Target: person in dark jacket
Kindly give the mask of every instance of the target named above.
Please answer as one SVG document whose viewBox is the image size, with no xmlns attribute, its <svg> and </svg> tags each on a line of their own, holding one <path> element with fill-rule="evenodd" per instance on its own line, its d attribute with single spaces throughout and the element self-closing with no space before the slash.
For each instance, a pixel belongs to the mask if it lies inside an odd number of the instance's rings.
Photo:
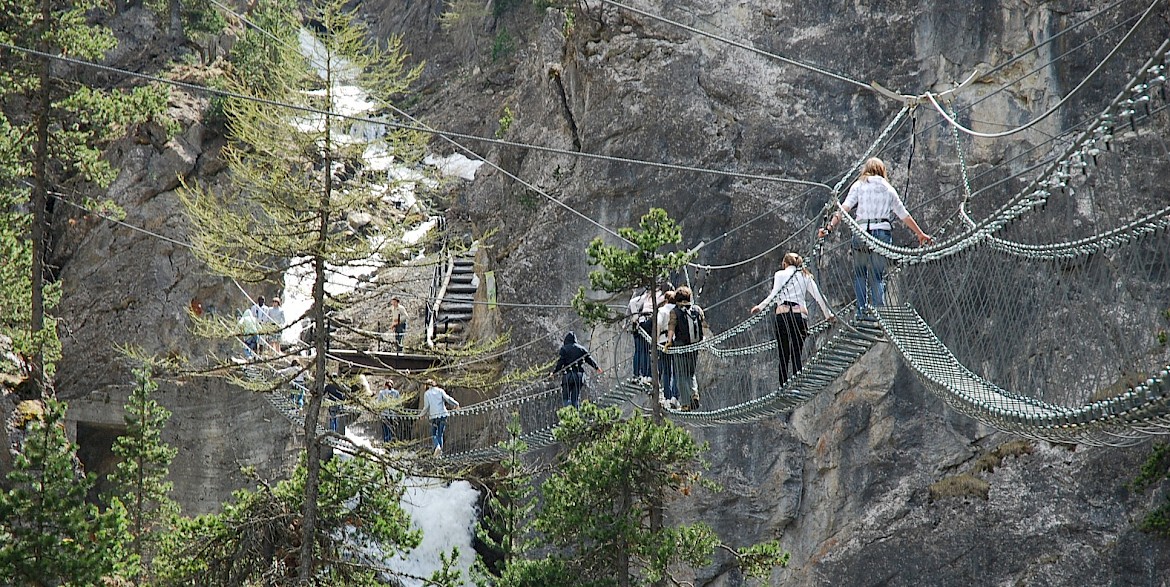
<svg viewBox="0 0 1170 587">
<path fill-rule="evenodd" d="M 561 373 L 561 381 L 563 406 L 579 407 L 581 392 L 585 384 L 584 373 L 584 365 L 589 364 L 599 375 L 602 371 L 584 346 L 578 343 L 574 332 L 570 331 L 566 334 L 563 345 L 559 350 L 559 359 L 554 367 L 550 376 Z"/>
</svg>

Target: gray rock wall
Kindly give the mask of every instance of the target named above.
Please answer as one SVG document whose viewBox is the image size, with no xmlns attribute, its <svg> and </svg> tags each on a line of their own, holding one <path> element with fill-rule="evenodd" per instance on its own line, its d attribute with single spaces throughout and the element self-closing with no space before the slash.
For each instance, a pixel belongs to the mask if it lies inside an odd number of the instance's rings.
<svg viewBox="0 0 1170 587">
<path fill-rule="evenodd" d="M 772 575 L 772 585 L 1167 585 L 1170 545 L 1134 530 L 1134 524 L 1158 497 L 1126 490 L 1148 448 L 1092 449 L 1019 442 L 954 412 L 920 386 L 887 345 L 878 345 L 829 392 L 784 419 L 694 432 L 711 443 L 712 475 L 726 487 L 719 495 L 700 494 L 668 505 L 671 517 L 706 520 L 734 546 L 778 536 L 793 555 L 791 566 Z M 611 6 L 588 2 L 589 15 L 577 14 L 570 28 L 562 12 L 520 12 L 487 22 L 485 35 L 525 32 L 507 63 L 472 60 L 454 72 L 438 30 L 380 21 L 386 29 L 423 41 L 417 57 L 442 64 L 443 79 L 419 108 L 434 125 L 488 136 L 506 110 L 514 118 L 503 139 L 573 151 L 836 183 L 896 112 L 898 106 L 850 83 L 674 28 Z M 716 2 L 633 2 L 638 8 L 857 80 L 908 93 L 946 90 L 976 70 L 992 73 L 965 91 L 962 105 L 978 101 L 960 120 L 994 131 L 1028 122 L 1060 100 L 1103 60 L 1133 20 L 1149 4 L 1133 3 L 1093 16 L 1101 3 L 1077 2 Z M 716 264 L 748 259 L 815 218 L 830 195 L 820 189 L 638 166 L 618 162 L 467 143 L 496 164 L 547 192 L 544 196 L 485 166 L 471 190 L 457 201 L 451 217 L 477 229 L 500 228 L 490 242 L 503 301 L 563 305 L 586 279 L 585 245 L 605 232 L 580 215 L 608 227 L 633 226 L 649 206 L 664 206 L 683 226 L 687 246 L 707 241 L 699 262 Z M 1055 116 L 1003 141 L 967 141 L 972 172 L 1002 163 L 1099 111 L 1170 29 L 1163 6 L 1108 65 Z M 905 142 L 883 151 L 900 188 L 909 176 L 908 201 L 919 201 L 962 185 L 951 131 L 937 126 L 920 136 L 910 170 Z M 690 275 L 704 288 L 701 299 L 720 300 L 773 272 L 782 251 L 730 271 Z M 504 320 L 520 334 L 559 333 L 573 320 L 561 310 L 503 310 Z M 743 580 L 721 560 L 691 579 L 698 585 L 741 585 Z M 1060 34 L 1058 41 L 1008 64 L 1009 59 L 1084 18 L 1089 23 Z M 1162 166 L 1136 173 L 1129 188 L 1140 198 L 1152 197 L 1147 179 Z M 929 231 L 946 211 L 925 209 L 914 213 Z M 744 316 L 749 298 L 722 307 L 729 316 Z M 1012 165 L 1017 170 L 1044 155 L 1042 149 Z M 920 109 L 918 130 L 938 119 Z"/>
</svg>

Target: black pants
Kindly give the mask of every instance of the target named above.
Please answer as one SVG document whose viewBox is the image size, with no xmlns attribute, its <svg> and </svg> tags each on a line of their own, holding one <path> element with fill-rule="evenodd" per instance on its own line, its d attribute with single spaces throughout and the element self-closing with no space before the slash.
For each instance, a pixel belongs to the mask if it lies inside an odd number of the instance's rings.
<svg viewBox="0 0 1170 587">
<path fill-rule="evenodd" d="M 580 403 L 581 392 L 585 384 L 585 377 L 583 371 L 566 370 L 562 374 L 562 406 L 568 406 L 579 407 Z"/>
<path fill-rule="evenodd" d="M 794 375 L 803 368 L 802 360 L 804 341 L 808 334 L 808 326 L 803 314 L 798 312 L 788 312 L 775 314 L 776 336 L 778 355 L 778 368 L 779 380 L 781 387 L 785 384 L 790 375 Z"/>
</svg>

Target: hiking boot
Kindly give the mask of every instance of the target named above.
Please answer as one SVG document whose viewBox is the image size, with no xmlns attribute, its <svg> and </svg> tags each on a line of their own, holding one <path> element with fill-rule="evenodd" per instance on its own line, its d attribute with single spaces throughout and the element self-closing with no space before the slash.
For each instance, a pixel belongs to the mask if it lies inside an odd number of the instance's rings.
<svg viewBox="0 0 1170 587">
<path fill-rule="evenodd" d="M 441 446 L 436 446 L 434 449 L 433 456 L 436 458 L 441 458 L 442 456 L 443 451 Z"/>
</svg>

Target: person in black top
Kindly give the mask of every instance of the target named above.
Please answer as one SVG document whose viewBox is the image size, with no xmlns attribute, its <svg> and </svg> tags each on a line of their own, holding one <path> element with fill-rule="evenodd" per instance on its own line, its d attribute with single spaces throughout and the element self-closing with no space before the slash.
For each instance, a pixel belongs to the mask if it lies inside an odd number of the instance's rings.
<svg viewBox="0 0 1170 587">
<path fill-rule="evenodd" d="M 584 373 L 584 365 L 587 364 L 594 368 L 599 375 L 603 371 L 589 354 L 588 350 L 577 342 L 575 333 L 571 331 L 566 334 L 563 345 L 559 350 L 559 359 L 549 376 L 561 373 L 561 381 L 563 406 L 579 407 L 581 392 L 585 384 Z"/>
</svg>

